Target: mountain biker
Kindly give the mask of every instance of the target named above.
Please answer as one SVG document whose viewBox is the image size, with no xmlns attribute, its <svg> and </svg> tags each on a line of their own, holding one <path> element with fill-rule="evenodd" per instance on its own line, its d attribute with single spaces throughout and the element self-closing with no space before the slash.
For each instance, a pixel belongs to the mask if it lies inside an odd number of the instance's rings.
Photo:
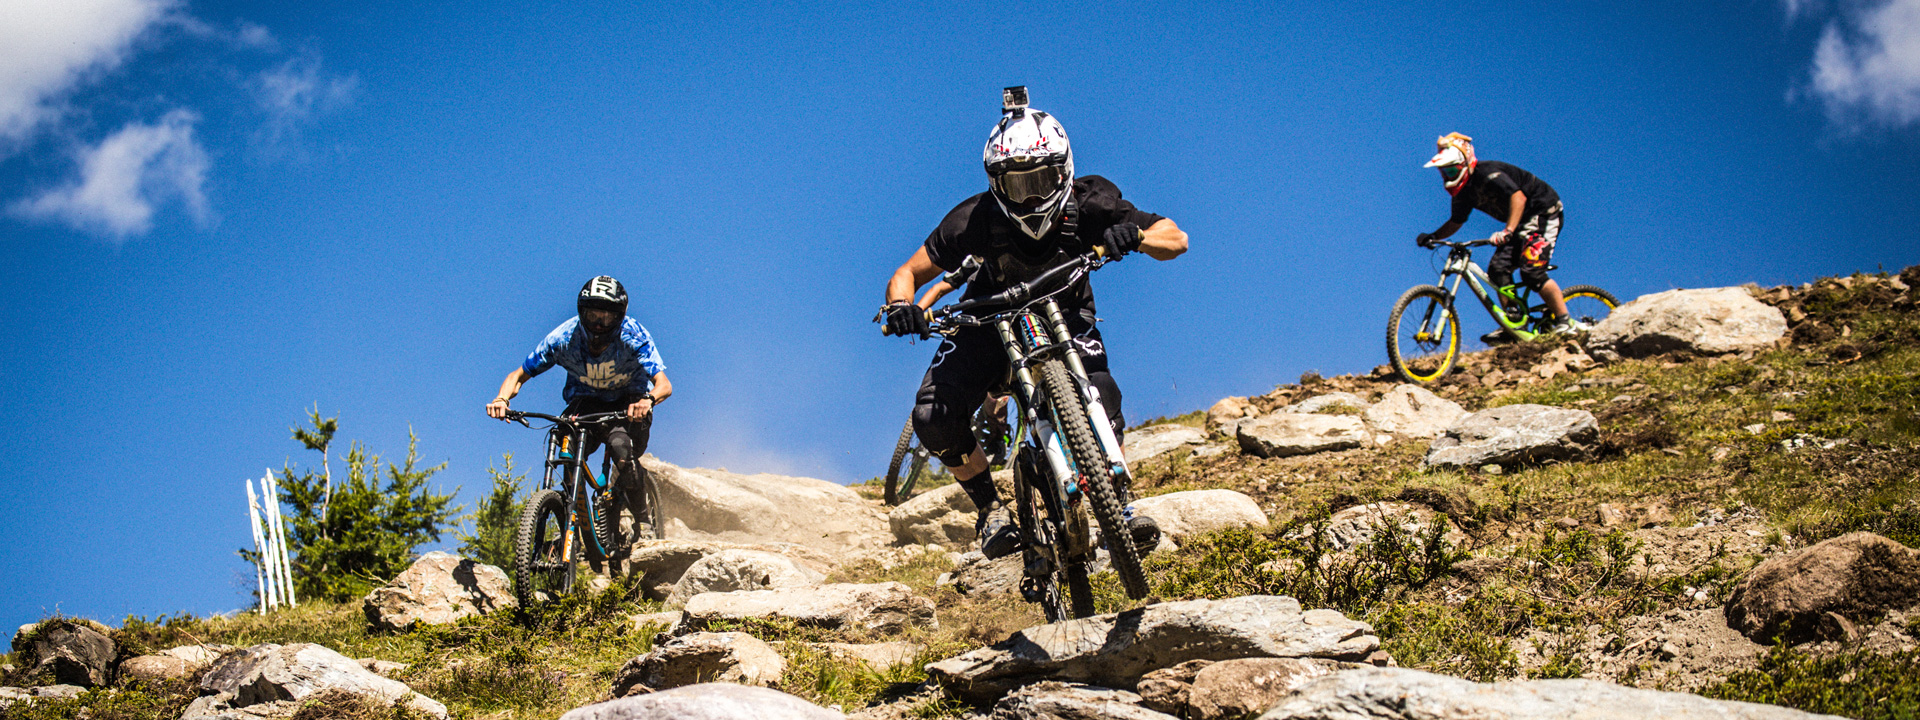
<svg viewBox="0 0 1920 720">
<path fill-rule="evenodd" d="M 1556 192 L 1546 183 L 1525 170 L 1504 162 L 1476 160 L 1471 138 L 1455 131 L 1437 139 L 1438 151 L 1423 167 L 1438 168 L 1447 191 L 1453 196 L 1451 218 L 1432 233 L 1420 233 L 1415 240 L 1420 247 L 1432 247 L 1431 242 L 1451 237 L 1469 218 L 1474 208 L 1506 223 L 1488 239 L 1497 247 L 1487 266 L 1489 277 L 1500 287 L 1503 303 L 1513 296 L 1513 272 L 1517 269 L 1523 282 L 1544 298 L 1555 316 L 1546 330 L 1557 333 L 1578 330 L 1571 320 L 1560 287 L 1547 273 L 1554 246 L 1562 225 L 1563 208 Z M 1481 339 L 1492 342 L 1504 337 L 1504 331 L 1497 330 Z"/>
<path fill-rule="evenodd" d="M 983 159 L 990 190 L 965 199 L 949 212 L 918 249 L 889 279 L 882 311 L 889 333 L 930 338 L 928 313 L 912 300 L 915 291 L 944 271 L 958 271 L 969 254 L 981 258 L 982 270 L 967 286 L 965 298 L 987 297 L 1099 246 L 1105 246 L 1117 259 L 1137 250 L 1158 260 L 1170 260 L 1187 251 L 1187 236 L 1169 219 L 1136 209 L 1112 182 L 1100 176 L 1075 177 L 1069 142 L 1061 124 L 1049 114 L 1026 106 L 1024 88 L 1009 88 L 1002 116 L 985 144 Z M 976 523 L 983 553 L 992 559 L 1018 550 L 1018 533 L 1000 503 L 985 457 L 969 428 L 969 419 L 990 388 L 1007 374 L 1007 360 L 995 329 L 972 326 L 945 337 L 917 393 L 913 422 L 920 441 L 955 475 L 980 512 Z M 1119 390 L 1109 371 L 1106 353 L 1096 322 L 1091 285 L 1084 279 L 1056 296 L 1092 384 L 1098 388 L 1116 435 L 1125 426 Z M 1150 517 L 1131 515 L 1128 528 L 1137 546 L 1148 552 L 1158 543 L 1159 529 Z"/>
<path fill-rule="evenodd" d="M 588 445 L 578 457 L 585 459 L 604 442 L 631 503 L 645 503 L 645 495 L 638 484 L 641 470 L 638 460 L 647 450 L 654 408 L 674 393 L 664 363 L 648 331 L 637 321 L 627 316 L 628 295 L 622 284 L 610 276 L 598 276 L 588 281 L 577 294 L 577 316 L 562 323 L 547 335 L 523 361 L 505 377 L 496 397 L 486 405 L 487 416 L 505 420 L 510 400 L 517 395 L 524 383 L 558 364 L 568 373 L 562 394 L 568 416 L 625 411 L 628 421 L 601 425 L 588 434 Z M 645 517 L 644 507 L 629 507 L 636 518 Z"/>
</svg>

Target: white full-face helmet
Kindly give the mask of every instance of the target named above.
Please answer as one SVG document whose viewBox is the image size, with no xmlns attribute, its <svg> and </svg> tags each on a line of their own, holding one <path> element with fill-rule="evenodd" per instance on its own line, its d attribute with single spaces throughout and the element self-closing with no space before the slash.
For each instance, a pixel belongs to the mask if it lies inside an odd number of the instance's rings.
<svg viewBox="0 0 1920 720">
<path fill-rule="evenodd" d="M 1072 156 L 1067 136 L 1061 124 L 1049 114 L 1026 106 L 1025 87 L 1007 88 L 1002 116 L 985 145 L 983 162 L 989 178 L 991 193 L 1001 209 L 1029 236 L 1038 239 L 1048 233 L 1065 208 L 1074 176 Z"/>
</svg>

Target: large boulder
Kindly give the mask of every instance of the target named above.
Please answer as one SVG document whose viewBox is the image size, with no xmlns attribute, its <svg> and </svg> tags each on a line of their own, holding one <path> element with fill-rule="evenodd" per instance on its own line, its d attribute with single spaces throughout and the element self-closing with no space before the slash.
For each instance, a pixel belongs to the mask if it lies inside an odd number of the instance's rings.
<svg viewBox="0 0 1920 720">
<path fill-rule="evenodd" d="M 1123 447 L 1126 463 L 1137 463 L 1182 447 L 1206 443 L 1208 435 L 1204 430 L 1186 425 L 1162 424 L 1133 429 L 1126 432 Z"/>
<path fill-rule="evenodd" d="M 1025 686 L 1011 692 L 994 706 L 989 720 L 1178 720 L 1173 716 L 1140 706 L 1141 696 L 1128 691 L 1080 684 L 1047 681 Z"/>
<path fill-rule="evenodd" d="M 413 691 L 406 684 L 376 675 L 357 662 L 321 645 L 303 643 L 286 645 L 264 644 L 225 654 L 210 667 L 200 681 L 201 697 L 188 706 L 181 720 L 237 720 L 267 717 L 291 717 L 304 699 L 318 696 L 333 697 L 343 695 L 387 705 L 402 704 L 415 712 L 444 720 L 448 715 L 445 705 Z"/>
<path fill-rule="evenodd" d="M 795 542 L 835 556 L 854 551 L 889 547 L 892 540 L 885 513 L 873 502 L 864 499 L 848 487 L 824 480 L 768 474 L 743 475 L 715 469 L 681 468 L 648 455 L 641 460 L 658 488 L 670 538 L 744 543 Z"/>
<path fill-rule="evenodd" d="M 962 595 L 977 596 L 986 596 L 1012 593 L 1018 591 L 1024 572 L 1022 554 L 1016 553 L 990 560 L 977 550 L 964 553 L 948 575 L 948 580 Z"/>
<path fill-rule="evenodd" d="M 1677 350 L 1706 354 L 1724 354 L 1769 348 L 1786 335 L 1787 323 L 1780 310 L 1757 300 L 1743 287 L 1667 291 L 1641 297 L 1615 309 L 1592 329 L 1587 343 L 1592 356 L 1608 362 L 1623 357 L 1642 357 Z"/>
<path fill-rule="evenodd" d="M 1195 720 L 1237 720 L 1258 715 L 1295 689 L 1333 672 L 1328 661 L 1297 658 L 1241 658 L 1210 664 L 1196 674 L 1187 695 L 1188 711 L 1182 716 Z"/>
<path fill-rule="evenodd" d="M 1362 416 L 1366 423 L 1383 432 L 1420 438 L 1431 438 L 1439 436 L 1468 413 L 1460 405 L 1415 385 L 1401 384 L 1389 391 L 1377 402 L 1367 408 Z"/>
<path fill-rule="evenodd" d="M 1235 424 L 1256 413 L 1256 409 L 1248 397 L 1233 396 L 1221 399 L 1207 410 L 1207 423 L 1209 427 L 1215 428 L 1232 436 Z"/>
<path fill-rule="evenodd" d="M 489 613 L 499 609 L 517 605 L 508 574 L 500 568 L 444 552 L 434 551 L 424 555 L 386 585 L 370 592 L 363 600 L 362 609 L 371 628 L 386 631 L 405 631 L 419 625 L 439 625 L 450 624 L 462 618 Z"/>
<path fill-rule="evenodd" d="M 1365 410 L 1370 404 L 1362 397 L 1351 392 L 1336 391 L 1315 396 L 1281 408 L 1280 412 L 1307 414 L 1319 413 L 1336 408 L 1345 408 L 1351 410 Z"/>
<path fill-rule="evenodd" d="M 1884 612 L 1920 605 L 1920 551 L 1870 532 L 1854 532 L 1770 559 L 1754 567 L 1735 589 L 1725 607 L 1728 625 L 1756 642 L 1769 643 L 1781 635 L 1795 641 L 1819 638 L 1842 639 L 1847 623 L 1872 619 Z"/>
<path fill-rule="evenodd" d="M 50 676 L 58 683 L 86 687 L 102 686 L 110 681 L 110 670 L 118 650 L 116 645 L 96 623 L 57 617 L 24 628 L 14 637 L 13 648 L 18 657 L 15 661 L 32 675 Z"/>
<path fill-rule="evenodd" d="M 1221 600 L 1195 600 L 1153 604 L 1140 609 L 1027 628 L 994 645 L 928 665 L 928 675 L 953 696 L 982 704 L 1005 695 L 1011 688 L 1041 680 L 1078 682 L 1129 689 L 1147 672 L 1196 659 L 1221 660 L 1248 657 L 1319 657 L 1356 660 L 1364 658 L 1380 646 L 1370 626 L 1333 610 L 1303 611 L 1296 599 L 1277 596 L 1248 596 Z"/>
<path fill-rule="evenodd" d="M 622 697 L 708 682 L 723 682 L 768 687 L 778 684 L 785 672 L 786 662 L 770 645 L 745 633 L 735 632 L 706 633 L 702 632 L 674 638 L 656 647 L 652 651 L 628 660 L 615 674 L 612 690 L 613 697 Z"/>
<path fill-rule="evenodd" d="M 836 583 L 804 588 L 706 593 L 692 597 L 686 604 L 677 634 L 704 629 L 716 623 L 733 623 L 754 619 L 787 620 L 802 626 L 838 630 L 847 629 L 894 630 L 912 626 L 937 627 L 934 615 L 935 605 L 930 599 L 914 594 L 909 586 L 895 581 L 871 584 Z"/>
<path fill-rule="evenodd" d="M 1256 501 L 1241 492 L 1223 489 L 1211 489 L 1175 492 L 1136 500 L 1134 506 L 1136 514 L 1148 516 L 1155 520 L 1165 537 L 1177 541 L 1198 534 L 1236 527 L 1265 527 L 1269 520 Z"/>
<path fill-rule="evenodd" d="M 1562 679 L 1483 683 L 1403 668 L 1362 668 L 1343 671 L 1308 682 L 1260 716 L 1260 720 L 1453 720 L 1465 718 L 1555 718 L 1597 720 L 1660 718 L 1664 720 L 1805 720 L 1811 718 L 1837 718 L 1762 704 L 1713 700 L 1690 694 L 1629 688 L 1601 681 Z"/>
<path fill-rule="evenodd" d="M 1257 456 L 1274 458 L 1361 447 L 1372 437 L 1362 420 L 1355 416 L 1278 412 L 1240 422 L 1237 426 L 1236 437 L 1243 451 Z"/>
<path fill-rule="evenodd" d="M 119 667 L 119 675 L 123 683 L 179 681 L 190 679 L 197 668 L 187 661 L 180 658 L 164 655 L 155 654 L 138 656 L 123 660 Z"/>
<path fill-rule="evenodd" d="M 815 705 L 792 695 L 767 688 L 719 682 L 686 686 L 649 694 L 622 698 L 574 709 L 561 716 L 562 720 L 845 720 L 845 714 Z"/>
<path fill-rule="evenodd" d="M 1531 463 L 1571 456 L 1598 437 L 1597 420 L 1586 410 L 1566 409 L 1530 404 L 1516 404 L 1484 410 L 1462 418 L 1431 444 L 1426 460 L 1428 466 L 1454 466 L 1475 467 L 1487 464 Z"/>
<path fill-rule="evenodd" d="M 673 539 L 637 541 L 626 557 L 616 562 L 617 569 L 629 577 L 639 577 L 643 593 L 648 599 L 666 600 L 684 575 L 704 558 L 730 550 L 745 550 L 775 554 L 786 558 L 807 571 L 822 573 L 836 565 L 835 559 L 844 557 L 823 552 L 806 546 L 783 542 L 754 544 L 741 544 L 710 540 Z"/>
<path fill-rule="evenodd" d="M 914 496 L 890 511 L 888 521 L 896 542 L 904 544 L 970 545 L 977 537 L 974 526 L 978 509 L 960 485 L 956 483 L 939 487 Z"/>
<path fill-rule="evenodd" d="M 666 600 L 668 607 L 679 607 L 692 597 L 703 593 L 805 587 L 816 585 L 826 578 L 823 574 L 801 566 L 785 556 L 769 552 L 729 548 L 707 555 L 695 562 L 683 573 Z"/>
</svg>

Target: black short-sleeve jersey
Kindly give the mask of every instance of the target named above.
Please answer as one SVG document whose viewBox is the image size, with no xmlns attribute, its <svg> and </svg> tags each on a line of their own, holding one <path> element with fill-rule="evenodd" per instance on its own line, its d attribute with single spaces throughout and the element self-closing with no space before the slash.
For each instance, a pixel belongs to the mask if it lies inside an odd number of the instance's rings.
<svg viewBox="0 0 1920 720">
<path fill-rule="evenodd" d="M 1529 217 L 1545 212 L 1560 202 L 1558 195 L 1549 185 L 1532 174 L 1511 164 L 1495 161 L 1479 161 L 1465 188 L 1453 197 L 1451 222 L 1458 224 L 1465 223 L 1470 217 L 1472 210 L 1478 209 L 1504 223 L 1509 219 L 1511 195 L 1516 191 L 1523 192 L 1526 198 L 1524 216 Z"/>
<path fill-rule="evenodd" d="M 1107 229 L 1123 222 L 1133 222 L 1144 230 L 1163 217 L 1141 211 L 1125 200 L 1116 185 L 1101 176 L 1087 176 L 1074 179 L 1072 199 L 1076 215 L 1076 223 L 1057 221 L 1047 235 L 1035 240 L 1019 229 L 986 191 L 968 198 L 952 209 L 923 243 L 933 264 L 949 272 L 959 268 L 969 254 L 982 259 L 985 270 L 972 280 L 963 297 L 972 298 L 997 293 L 1012 284 L 1025 281 L 1100 243 Z M 1085 280 L 1057 297 L 1064 308 L 1093 309 L 1091 286 Z"/>
</svg>

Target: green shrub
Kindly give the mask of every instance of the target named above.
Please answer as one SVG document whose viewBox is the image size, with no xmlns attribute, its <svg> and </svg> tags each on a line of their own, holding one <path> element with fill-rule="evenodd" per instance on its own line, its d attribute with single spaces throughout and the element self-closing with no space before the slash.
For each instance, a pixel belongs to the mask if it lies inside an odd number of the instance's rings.
<svg viewBox="0 0 1920 720">
<path fill-rule="evenodd" d="M 503 468 L 488 467 L 492 482 L 492 490 L 469 517 L 473 528 L 471 533 L 461 530 L 455 533 L 462 544 L 458 551 L 465 557 L 502 568 L 510 568 L 513 558 L 513 545 L 519 519 L 527 498 L 525 473 L 516 473 L 512 455 L 508 453 L 503 458 Z"/>
<path fill-rule="evenodd" d="M 1816 713 L 1834 714 L 1867 720 L 1920 718 L 1920 652 L 1910 651 L 1882 655 L 1863 648 L 1822 657 L 1780 643 L 1764 656 L 1758 669 L 1735 673 L 1719 684 L 1702 689 L 1699 694 L 1710 698 L 1774 704 Z"/>
</svg>

